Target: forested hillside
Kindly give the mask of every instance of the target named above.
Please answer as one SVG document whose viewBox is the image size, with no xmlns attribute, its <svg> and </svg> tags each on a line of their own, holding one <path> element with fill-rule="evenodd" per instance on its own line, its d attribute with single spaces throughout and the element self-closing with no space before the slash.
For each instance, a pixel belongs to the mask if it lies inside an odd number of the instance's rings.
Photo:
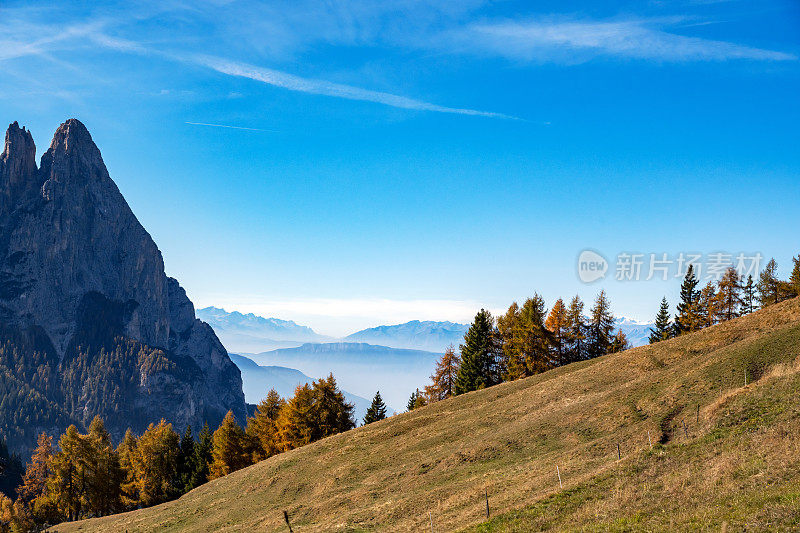
<svg viewBox="0 0 800 533">
<path fill-rule="evenodd" d="M 800 520 L 797 510 L 800 426 L 796 395 L 800 382 L 800 299 L 795 298 L 711 327 L 662 342 L 564 366 L 525 378 L 450 398 L 276 456 L 198 488 L 174 502 L 118 516 L 60 525 L 56 531 L 187 531 L 236 527 L 246 530 L 283 531 L 285 510 L 295 531 L 384 530 L 424 530 L 451 531 L 485 522 L 487 494 L 491 521 L 479 530 L 580 529 L 591 523 L 602 529 L 688 530 L 693 529 L 794 529 Z"/>
</svg>

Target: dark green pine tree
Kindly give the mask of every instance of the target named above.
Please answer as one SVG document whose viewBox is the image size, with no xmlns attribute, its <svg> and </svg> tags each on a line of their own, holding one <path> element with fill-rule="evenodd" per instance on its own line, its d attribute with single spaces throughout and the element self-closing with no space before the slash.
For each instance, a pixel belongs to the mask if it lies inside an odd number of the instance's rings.
<svg viewBox="0 0 800 533">
<path fill-rule="evenodd" d="M 407 406 L 407 411 L 410 411 L 414 409 L 417 405 L 417 401 L 419 397 L 420 392 L 417 388 L 411 395 L 408 401 Z"/>
<path fill-rule="evenodd" d="M 694 267 L 691 263 L 688 268 L 680 289 L 680 302 L 677 306 L 677 311 L 674 325 L 676 334 L 694 331 L 700 328 L 698 307 L 700 296 L 700 290 L 697 289 L 699 281 L 694 272 Z"/>
<path fill-rule="evenodd" d="M 606 295 L 605 291 L 601 290 L 596 299 L 593 307 L 591 308 L 589 320 L 587 326 L 587 358 L 593 358 L 603 356 L 610 352 L 614 341 L 614 317 L 611 311 L 610 302 Z"/>
<path fill-rule="evenodd" d="M 742 287 L 743 292 L 742 297 L 742 314 L 747 314 L 753 312 L 755 309 L 756 294 L 755 293 L 756 287 L 752 275 L 748 275 L 747 281 Z"/>
<path fill-rule="evenodd" d="M 363 422 L 366 425 L 386 418 L 386 406 L 382 399 L 379 390 L 374 397 L 370 406 L 366 412 Z"/>
<path fill-rule="evenodd" d="M 17 455 L 10 454 L 6 444 L 2 438 L 0 438 L 0 494 L 4 494 L 12 499 L 16 498 L 16 491 L 22 481 L 22 477 L 25 471 L 23 464 Z"/>
<path fill-rule="evenodd" d="M 212 459 L 213 435 L 207 423 L 205 424 L 194 446 L 194 451 L 191 460 L 191 474 L 188 482 L 184 489 L 187 492 L 207 482 L 208 481 L 209 465 Z"/>
<path fill-rule="evenodd" d="M 672 335 L 673 331 L 672 325 L 670 323 L 670 318 L 669 305 L 666 297 L 663 297 L 660 306 L 660 308 L 655 320 L 654 328 L 650 328 L 649 344 L 654 344 L 663 340 L 669 339 Z"/>
<path fill-rule="evenodd" d="M 191 426 L 187 426 L 184 434 L 181 439 L 177 462 L 177 474 L 176 479 L 177 483 L 176 492 L 180 495 L 192 489 L 186 488 L 191 486 L 192 476 L 194 468 L 194 462 L 195 448 L 196 444 L 192 433 Z"/>
<path fill-rule="evenodd" d="M 493 317 L 488 311 L 482 309 L 477 314 L 473 322 L 464 337 L 464 343 L 461 347 L 461 362 L 455 383 L 455 391 L 456 395 L 492 386 L 500 382 L 497 360 L 497 337 Z"/>
<path fill-rule="evenodd" d="M 772 305 L 780 301 L 780 283 L 777 277 L 777 270 L 778 266 L 774 258 L 771 258 L 764 270 L 760 272 L 757 284 L 758 298 L 761 309 L 762 308 Z"/>
<path fill-rule="evenodd" d="M 800 255 L 793 258 L 793 269 L 791 273 L 788 285 L 788 292 L 790 296 L 800 296 Z"/>
</svg>

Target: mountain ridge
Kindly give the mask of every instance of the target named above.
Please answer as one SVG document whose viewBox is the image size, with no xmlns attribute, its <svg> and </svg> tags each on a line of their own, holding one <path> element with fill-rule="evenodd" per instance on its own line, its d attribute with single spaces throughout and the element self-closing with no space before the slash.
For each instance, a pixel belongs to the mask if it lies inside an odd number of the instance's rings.
<svg viewBox="0 0 800 533">
<path fill-rule="evenodd" d="M 298 324 L 294 321 L 262 317 L 251 313 L 245 314 L 211 306 L 198 310 L 198 316 L 210 324 L 223 342 L 233 352 L 258 353 L 283 348 L 294 348 L 306 343 L 353 342 L 402 349 L 420 350 L 441 353 L 450 345 L 458 349 L 470 325 L 450 321 L 414 320 L 399 324 L 374 326 L 337 338 L 318 334 L 312 328 Z M 615 326 L 625 332 L 634 347 L 648 344 L 649 329 L 654 324 L 619 316 L 615 321 Z"/>
<path fill-rule="evenodd" d="M 272 318 L 266 318 L 250 313 L 244 314 L 237 311 L 228 312 L 224 309 L 211 306 L 197 310 L 198 317 L 209 323 L 225 346 L 233 352 L 255 352 L 278 348 L 293 347 L 306 342 L 323 342 L 334 338 L 316 333 L 313 329 L 307 326 L 299 325 L 295 321 Z"/>
<path fill-rule="evenodd" d="M 390 325 L 382 325 L 362 330 L 346 336 L 341 340 L 347 341 L 364 342 L 369 344 L 390 346 L 394 348 L 417 349 L 441 353 L 451 345 L 457 349 L 469 327 L 469 324 L 461 324 L 448 321 L 425 321 L 413 320 L 405 323 Z"/>
<path fill-rule="evenodd" d="M 210 326 L 196 318 L 193 305 L 176 279 L 166 276 L 161 252 L 131 210 L 107 170 L 101 155 L 84 124 L 74 118 L 61 123 L 37 168 L 32 134 L 14 122 L 7 129 L 0 165 L 0 328 L 8 347 L 0 359 L 0 382 L 17 391 L 23 382 L 26 391 L 7 397 L 7 414 L 0 430 L 13 437 L 15 450 L 35 445 L 35 434 L 41 431 L 56 433 L 68 421 L 85 426 L 95 414 L 103 416 L 112 435 L 119 439 L 129 423 L 139 432 L 162 416 L 179 426 L 217 423 L 229 409 L 242 418 L 245 413 L 240 374 Z M 36 415 L 23 429 L 10 421 L 25 413 Z M 52 407 L 33 407 L 34 397 Z M 62 406 L 58 416 L 52 405 Z"/>
</svg>

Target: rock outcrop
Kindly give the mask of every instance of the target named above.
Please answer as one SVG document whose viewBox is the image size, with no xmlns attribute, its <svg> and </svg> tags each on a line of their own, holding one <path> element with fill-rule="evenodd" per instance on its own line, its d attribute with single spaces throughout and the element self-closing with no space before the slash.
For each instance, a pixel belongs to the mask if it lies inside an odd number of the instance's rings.
<svg viewBox="0 0 800 533">
<path fill-rule="evenodd" d="M 82 364 L 91 367 L 100 350 L 112 351 L 118 343 L 133 341 L 144 351 L 158 351 L 163 364 L 143 369 L 141 361 L 131 362 L 136 384 L 126 395 L 124 413 L 148 422 L 163 416 L 180 428 L 218 422 L 230 408 L 240 419 L 246 414 L 240 374 L 210 327 L 195 317 L 194 306 L 176 280 L 165 275 L 162 256 L 152 238 L 140 224 L 109 175 L 99 151 L 85 126 L 73 118 L 60 126 L 37 168 L 32 134 L 14 123 L 7 130 L 0 166 L 0 324 L 9 336 L 30 339 L 32 330 L 38 332 L 36 349 L 48 353 L 59 374 L 65 375 L 78 353 L 82 353 Z M 96 414 L 102 415 L 113 434 L 120 435 L 131 421 L 112 419 L 112 412 L 92 412 L 90 405 L 103 405 L 103 398 L 89 398 L 91 393 L 61 390 L 62 399 L 38 390 L 55 403 L 72 398 L 76 404 L 66 408 L 71 418 L 84 422 Z M 93 383 L 93 387 L 103 389 L 111 385 Z"/>
</svg>

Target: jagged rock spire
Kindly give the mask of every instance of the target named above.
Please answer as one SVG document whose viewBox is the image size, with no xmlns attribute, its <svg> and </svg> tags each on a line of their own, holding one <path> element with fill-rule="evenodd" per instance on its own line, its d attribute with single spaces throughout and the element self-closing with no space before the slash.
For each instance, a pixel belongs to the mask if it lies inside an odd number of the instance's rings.
<svg viewBox="0 0 800 533">
<path fill-rule="evenodd" d="M 59 126 L 55 133 L 49 148 L 42 156 L 40 170 L 42 177 L 42 195 L 47 201 L 51 200 L 57 195 L 69 195 L 68 188 L 73 187 L 85 187 L 88 183 L 104 181 L 116 192 L 116 188 L 109 176 L 101 155 L 90 134 L 84 125 L 78 119 L 69 119 Z"/>
<path fill-rule="evenodd" d="M 87 129 L 78 119 L 70 118 L 58 127 L 54 135 L 48 151 L 43 158 L 49 153 L 51 158 L 57 158 L 61 156 L 74 158 L 78 158 L 80 163 L 87 167 L 86 170 L 90 170 L 93 165 L 101 165 L 104 172 L 105 169 L 100 152 Z"/>
<path fill-rule="evenodd" d="M 36 174 L 35 145 L 31 133 L 14 121 L 7 129 L 3 153 L 0 157 L 0 189 L 9 200 L 15 198 L 31 181 Z"/>
</svg>

